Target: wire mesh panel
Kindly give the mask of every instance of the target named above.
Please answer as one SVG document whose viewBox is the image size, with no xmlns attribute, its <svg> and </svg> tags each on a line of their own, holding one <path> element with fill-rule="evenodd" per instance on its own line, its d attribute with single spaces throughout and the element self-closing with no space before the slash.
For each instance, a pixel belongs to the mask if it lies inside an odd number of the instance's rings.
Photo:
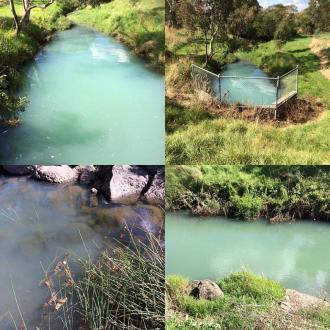
<svg viewBox="0 0 330 330">
<path fill-rule="evenodd" d="M 195 91 L 202 91 L 218 99 L 220 95 L 219 88 L 219 76 L 213 73 L 206 70 L 193 65 L 192 68 L 192 72 L 193 84 Z"/>
<path fill-rule="evenodd" d="M 278 103 L 280 103 L 284 101 L 297 93 L 298 71 L 298 67 L 293 70 L 282 76 L 279 80 L 278 99 Z"/>
<path fill-rule="evenodd" d="M 238 104 L 244 106 L 268 107 L 275 108 L 293 96 L 297 94 L 298 90 L 298 67 L 279 78 L 270 78 L 265 75 L 252 77 L 234 76 L 225 75 L 223 76 L 212 73 L 193 64 L 192 69 L 193 84 L 195 91 L 201 91 L 210 95 L 220 101 L 230 104 Z"/>
<path fill-rule="evenodd" d="M 220 76 L 221 94 L 221 100 L 229 104 L 237 104 L 249 106 L 266 106 L 275 105 L 276 101 L 276 80 L 272 79 L 262 78 L 257 77 L 253 78 L 243 77 L 232 77 Z"/>
</svg>

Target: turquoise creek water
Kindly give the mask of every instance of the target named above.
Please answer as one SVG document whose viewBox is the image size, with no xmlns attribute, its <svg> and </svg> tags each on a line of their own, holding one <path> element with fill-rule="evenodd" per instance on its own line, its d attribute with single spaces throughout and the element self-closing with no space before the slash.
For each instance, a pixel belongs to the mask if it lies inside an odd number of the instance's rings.
<svg viewBox="0 0 330 330">
<path fill-rule="evenodd" d="M 266 73 L 247 61 L 240 60 L 240 61 L 227 65 L 221 73 L 221 76 L 236 76 L 239 78 L 221 78 L 221 98 L 229 103 L 239 103 L 245 105 L 257 106 L 258 105 L 272 105 L 276 100 L 276 84 L 274 80 L 266 79 L 248 79 L 243 77 L 269 78 Z"/>
<path fill-rule="evenodd" d="M 0 326 L 1 330 L 15 330 L 12 315 L 19 329 L 22 322 L 19 313 L 20 309 L 28 329 L 36 329 L 37 325 L 41 329 L 63 329 L 62 325 L 52 322 L 49 328 L 47 317 L 42 321 L 41 317 L 46 310 L 41 307 L 50 298 L 48 289 L 38 284 L 44 277 L 42 266 L 46 269 L 53 262 L 51 270 L 68 251 L 74 255 L 95 258 L 99 255 L 99 248 L 107 246 L 113 246 L 116 240 L 127 242 L 129 235 L 126 228 L 130 229 L 134 237 L 145 240 L 147 231 L 158 235 L 163 222 L 163 212 L 155 206 L 139 203 L 133 205 L 113 204 L 96 206 L 94 197 L 90 194 L 89 190 L 77 185 L 55 185 L 39 182 L 26 178 L 5 177 L 0 175 Z M 14 291 L 17 298 L 17 305 L 15 301 Z M 70 264 L 77 264 L 70 259 Z"/>
<path fill-rule="evenodd" d="M 85 164 L 86 162 L 96 164 L 164 164 L 164 80 L 162 76 L 149 70 L 142 61 L 131 55 L 127 48 L 112 38 L 83 27 L 75 27 L 69 30 L 56 33 L 51 41 L 26 68 L 28 80 L 21 94 L 28 96 L 30 103 L 21 117 L 20 127 L 8 129 L 0 128 L 0 164 Z"/>
<path fill-rule="evenodd" d="M 291 224 L 287 223 L 274 225 L 270 225 L 266 221 L 246 222 L 226 219 L 220 217 L 200 218 L 192 217 L 184 213 L 166 214 L 166 274 L 180 274 L 192 279 L 202 279 L 207 278 L 215 280 L 223 277 L 233 272 L 246 268 L 258 274 L 263 274 L 269 278 L 277 280 L 287 287 L 318 296 L 325 296 L 330 297 L 330 261 L 329 257 L 330 243 L 330 224 L 311 221 L 301 221 Z"/>
</svg>

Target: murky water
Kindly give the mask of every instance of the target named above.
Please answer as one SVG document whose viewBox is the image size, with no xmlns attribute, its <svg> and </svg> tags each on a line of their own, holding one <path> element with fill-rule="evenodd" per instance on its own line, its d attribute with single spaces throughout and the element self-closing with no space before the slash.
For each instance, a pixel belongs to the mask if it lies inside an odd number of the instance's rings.
<svg viewBox="0 0 330 330">
<path fill-rule="evenodd" d="M 223 277 L 244 267 L 254 272 L 279 281 L 286 287 L 299 290 L 313 295 L 330 297 L 330 261 L 329 257 L 330 243 L 330 224 L 311 221 L 301 221 L 291 224 L 287 223 L 275 225 L 270 225 L 266 221 L 248 222 L 229 220 L 221 217 L 201 218 L 192 217 L 184 213 L 166 214 L 166 274 L 177 273 L 193 279 L 202 279 L 207 278 L 215 280 Z"/>
<path fill-rule="evenodd" d="M 132 232 L 134 236 L 143 240 L 147 232 L 158 233 L 161 227 L 163 219 L 162 211 L 156 207 L 144 204 L 128 205 L 115 204 L 93 207 L 95 204 L 88 190 L 78 185 L 53 185 L 39 182 L 26 178 L 5 177 L 0 175 L 0 329 L 8 330 L 15 329 L 11 315 L 19 328 L 21 324 L 20 309 L 29 329 L 34 329 L 43 312 L 42 304 L 50 299 L 48 289 L 38 286 L 44 275 L 42 267 L 47 268 L 56 257 L 61 257 L 68 252 L 75 255 L 97 257 L 101 248 L 115 244 L 115 240 L 128 240 L 127 226 Z M 17 298 L 16 304 L 14 292 Z"/>
<path fill-rule="evenodd" d="M 276 82 L 269 79 L 249 79 L 246 77 L 268 78 L 267 74 L 249 62 L 240 60 L 240 61 L 227 65 L 225 69 L 221 72 L 221 76 L 233 77 L 230 78 L 221 77 L 221 99 L 229 103 L 237 103 L 254 106 L 259 105 L 270 105 L 276 102 Z"/>
<path fill-rule="evenodd" d="M 85 164 L 86 162 L 96 164 L 164 164 L 164 82 L 162 76 L 148 69 L 142 61 L 131 55 L 127 48 L 112 38 L 83 27 L 76 27 L 72 29 L 57 33 L 26 69 L 29 79 L 21 94 L 29 96 L 30 104 L 21 116 L 22 122 L 19 127 L 10 129 L 0 129 L 0 164 Z"/>
</svg>

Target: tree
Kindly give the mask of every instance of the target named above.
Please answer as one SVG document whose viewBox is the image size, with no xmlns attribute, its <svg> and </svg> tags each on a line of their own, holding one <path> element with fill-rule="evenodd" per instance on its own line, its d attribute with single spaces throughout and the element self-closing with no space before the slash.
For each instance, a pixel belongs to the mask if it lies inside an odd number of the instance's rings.
<svg viewBox="0 0 330 330">
<path fill-rule="evenodd" d="M 206 64 L 212 59 L 215 54 L 215 48 L 214 44 L 216 39 L 225 40 L 227 37 L 226 28 L 226 24 L 229 14 L 233 9 L 233 2 L 230 0 L 193 0 L 189 1 L 185 1 L 183 6 L 180 6 L 180 19 L 189 30 L 194 33 L 199 30 L 203 36 L 205 48 L 205 60 Z"/>
<path fill-rule="evenodd" d="M 36 8 L 40 8 L 44 9 L 51 5 L 56 0 L 42 0 L 42 4 L 33 4 L 31 0 L 22 0 L 22 1 L 24 12 L 23 16 L 20 18 L 17 14 L 14 0 L 9 0 L 10 4 L 11 11 L 14 18 L 16 29 L 16 35 L 19 35 L 23 27 L 27 25 L 29 23 L 30 19 L 30 14 L 32 10 Z"/>
<path fill-rule="evenodd" d="M 310 0 L 309 2 L 309 6 L 307 10 L 307 12 L 311 18 L 316 30 L 320 31 L 329 32 L 330 30 L 330 0 Z"/>
<path fill-rule="evenodd" d="M 296 31 L 295 24 L 293 16 L 292 16 L 285 18 L 281 21 L 276 30 L 274 36 L 275 41 L 278 46 L 278 48 L 281 48 L 288 40 L 296 35 Z"/>
</svg>

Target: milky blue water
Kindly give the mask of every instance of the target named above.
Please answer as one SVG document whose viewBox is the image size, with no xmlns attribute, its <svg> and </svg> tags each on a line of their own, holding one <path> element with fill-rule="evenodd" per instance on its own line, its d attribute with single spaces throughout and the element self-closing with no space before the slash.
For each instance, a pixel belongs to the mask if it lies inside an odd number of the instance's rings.
<svg viewBox="0 0 330 330">
<path fill-rule="evenodd" d="M 330 297 L 330 224 L 311 221 L 301 221 L 291 224 L 287 223 L 274 225 L 270 225 L 265 221 L 248 222 L 218 217 L 199 218 L 190 216 L 184 213 L 166 214 L 166 274 L 180 274 L 192 279 L 203 279 L 208 278 L 214 280 L 221 278 L 233 272 L 246 268 L 258 274 L 263 274 L 267 277 L 280 281 L 285 287 L 294 289 L 314 295 Z"/>
<path fill-rule="evenodd" d="M 15 330 L 14 320 L 19 330 L 22 322 L 19 312 L 20 309 L 28 329 L 36 329 L 36 325 L 41 329 L 64 329 L 59 319 L 62 314 L 51 314 L 41 317 L 50 310 L 42 308 L 44 303 L 49 301 L 50 295 L 47 287 L 38 285 L 45 275 L 42 267 L 51 271 L 67 252 L 71 254 L 71 265 L 75 265 L 76 256 L 97 258 L 101 250 L 109 246 L 113 247 L 117 240 L 124 242 L 129 240 L 128 227 L 134 237 L 146 241 L 146 233 L 152 233 L 157 235 L 162 227 L 163 212 L 154 206 L 138 203 L 133 205 L 115 204 L 96 206 L 94 198 L 87 189 L 77 185 L 56 185 L 39 182 L 27 178 L 5 177 L 0 175 L 0 330 Z M 51 316 L 51 327 L 48 326 L 48 316 Z M 73 267 L 75 276 L 77 276 L 77 269 Z M 17 298 L 17 304 L 15 300 L 15 293 Z"/>
<path fill-rule="evenodd" d="M 249 105 L 253 106 L 262 105 L 270 105 L 276 102 L 276 82 L 268 79 L 247 79 L 248 77 L 269 78 L 266 73 L 265 73 L 257 67 L 246 61 L 240 60 L 240 61 L 227 65 L 221 73 L 221 99 L 226 102 L 232 104 L 238 103 L 244 105 Z M 227 77 L 235 76 L 240 78 L 225 78 Z M 218 88 L 218 85 L 214 88 Z"/>
<path fill-rule="evenodd" d="M 112 38 L 83 27 L 75 27 L 69 30 L 57 33 L 53 38 L 27 67 L 28 80 L 21 94 L 28 96 L 30 103 L 21 117 L 21 126 L 10 129 L 0 129 L 0 164 L 6 164 L 131 164 L 164 164 L 164 77 L 148 69 L 142 61 L 131 54 L 127 48 Z"/>
</svg>

